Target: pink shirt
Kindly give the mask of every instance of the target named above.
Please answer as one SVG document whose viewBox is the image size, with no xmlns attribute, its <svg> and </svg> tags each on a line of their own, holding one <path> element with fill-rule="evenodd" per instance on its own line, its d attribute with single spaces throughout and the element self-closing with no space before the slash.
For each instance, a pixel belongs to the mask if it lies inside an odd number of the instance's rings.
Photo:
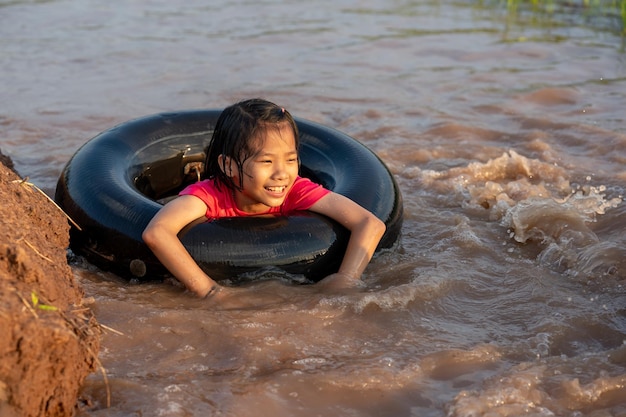
<svg viewBox="0 0 626 417">
<path fill-rule="evenodd" d="M 207 206 L 206 217 L 210 219 L 229 217 L 250 216 L 267 214 L 280 215 L 288 215 L 295 211 L 307 210 L 323 197 L 327 195 L 330 191 L 306 178 L 298 176 L 281 206 L 269 208 L 265 213 L 249 213 L 239 210 L 236 205 L 232 191 L 227 187 L 223 185 L 218 189 L 215 184 L 215 179 L 203 180 L 188 186 L 179 193 L 179 195 L 192 195 L 201 199 Z"/>
</svg>

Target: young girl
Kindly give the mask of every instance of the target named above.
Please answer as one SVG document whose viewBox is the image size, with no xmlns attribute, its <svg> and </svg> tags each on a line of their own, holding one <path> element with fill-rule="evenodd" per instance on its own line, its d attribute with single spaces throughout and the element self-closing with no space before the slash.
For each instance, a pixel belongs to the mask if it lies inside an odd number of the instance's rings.
<svg viewBox="0 0 626 417">
<path fill-rule="evenodd" d="M 212 219 L 223 217 L 264 215 L 287 215 L 296 210 L 309 210 L 334 219 L 348 229 L 351 233 L 347 249 L 338 272 L 323 279 L 320 284 L 333 288 L 343 288 L 357 285 L 385 230 L 385 224 L 372 214 L 348 198 L 325 189 L 321 186 L 299 176 L 298 143 L 298 130 L 290 113 L 283 108 L 262 99 L 251 99 L 233 105 L 225 109 L 219 117 L 206 155 L 204 180 L 185 188 L 178 197 L 165 205 L 148 224 L 142 235 L 144 241 L 166 268 L 191 291 L 201 297 L 221 297 L 227 291 L 207 275 L 195 262 L 177 237 L 182 228 L 202 216 Z"/>
</svg>

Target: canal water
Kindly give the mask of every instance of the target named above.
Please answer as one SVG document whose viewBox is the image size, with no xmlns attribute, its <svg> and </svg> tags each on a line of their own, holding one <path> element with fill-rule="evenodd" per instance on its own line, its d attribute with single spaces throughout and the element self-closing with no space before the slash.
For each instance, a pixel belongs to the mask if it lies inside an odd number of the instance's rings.
<svg viewBox="0 0 626 417">
<path fill-rule="evenodd" d="M 288 108 L 295 116 L 319 122 L 349 134 L 375 151 L 392 171 L 404 196 L 405 220 L 398 247 L 378 254 L 366 271 L 361 291 L 334 293 L 272 279 L 238 288 L 237 296 L 218 306 L 199 301 L 169 283 L 134 285 L 79 260 L 72 267 L 104 329 L 100 359 L 103 369 L 85 380 L 78 416 L 453 416 L 626 416 L 626 143 L 626 55 L 617 17 L 574 4 L 552 16 L 522 8 L 510 13 L 499 2 L 378 0 L 189 1 L 0 0 L 0 150 L 13 158 L 17 170 L 52 196 L 63 166 L 81 145 L 98 133 L 127 120 L 164 111 L 223 107 L 244 98 L 263 97 Z"/>
</svg>

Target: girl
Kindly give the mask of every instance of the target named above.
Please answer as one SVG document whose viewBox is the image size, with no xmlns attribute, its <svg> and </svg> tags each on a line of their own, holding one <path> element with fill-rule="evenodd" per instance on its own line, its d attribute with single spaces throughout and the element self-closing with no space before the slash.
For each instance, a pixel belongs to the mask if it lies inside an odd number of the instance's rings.
<svg viewBox="0 0 626 417">
<path fill-rule="evenodd" d="M 191 291 L 201 297 L 222 297 L 227 291 L 202 271 L 183 246 L 177 236 L 183 227 L 203 216 L 212 219 L 223 217 L 265 215 L 288 215 L 295 210 L 309 210 L 334 219 L 352 232 L 347 248 L 338 272 L 323 279 L 321 284 L 333 288 L 343 288 L 357 285 L 385 230 L 385 224 L 368 211 L 346 197 L 329 191 L 307 179 L 299 176 L 298 143 L 298 130 L 290 113 L 283 108 L 262 99 L 251 99 L 230 106 L 221 113 L 206 153 L 204 180 L 185 188 L 178 197 L 165 205 L 148 224 L 142 235 L 144 241 L 166 268 Z"/>
</svg>

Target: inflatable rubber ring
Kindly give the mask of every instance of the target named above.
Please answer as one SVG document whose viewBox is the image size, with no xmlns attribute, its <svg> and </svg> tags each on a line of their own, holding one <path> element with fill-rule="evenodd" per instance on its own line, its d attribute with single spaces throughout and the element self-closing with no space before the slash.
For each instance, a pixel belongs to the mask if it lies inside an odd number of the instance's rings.
<svg viewBox="0 0 626 417">
<path fill-rule="evenodd" d="M 143 242 L 141 236 L 143 230 L 168 197 L 174 196 L 185 186 L 197 180 L 206 148 L 221 110 L 195 110 L 152 115 L 127 122 L 101 133 L 83 145 L 70 159 L 59 178 L 54 200 L 80 228 L 72 227 L 70 233 L 70 248 L 100 268 L 129 279 L 148 280 L 165 278 L 169 274 Z M 202 269 L 215 279 L 228 279 L 258 270 L 276 268 L 309 281 L 317 281 L 337 270 L 343 257 L 350 233 L 333 220 L 308 211 L 294 216 L 269 218 L 231 218 L 189 225 L 179 235 L 181 241 Z M 402 197 L 393 176 L 381 160 L 365 146 L 345 134 L 313 122 L 295 118 L 300 134 L 301 175 L 310 178 L 335 192 L 346 196 L 372 212 L 386 224 L 387 229 L 377 249 L 392 247 L 399 236 L 403 218 Z"/>
</svg>

